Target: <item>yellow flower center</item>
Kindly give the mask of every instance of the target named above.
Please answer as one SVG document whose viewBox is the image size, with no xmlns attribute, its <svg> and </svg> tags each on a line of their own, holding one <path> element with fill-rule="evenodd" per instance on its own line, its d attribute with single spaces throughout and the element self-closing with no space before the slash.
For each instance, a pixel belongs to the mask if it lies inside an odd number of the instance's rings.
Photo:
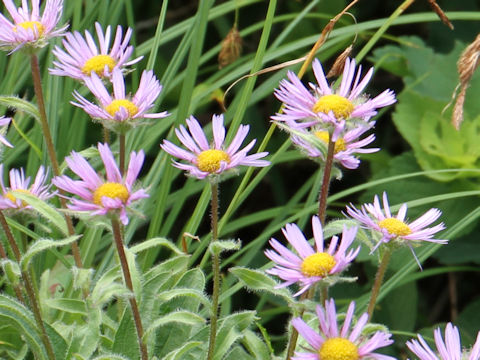
<svg viewBox="0 0 480 360">
<path fill-rule="evenodd" d="M 380 227 L 387 230 L 390 234 L 400 236 L 405 236 L 411 234 L 412 231 L 407 224 L 395 218 L 386 218 L 378 223 L 379 227 Z"/>
<path fill-rule="evenodd" d="M 85 75 L 90 76 L 93 70 L 98 76 L 102 77 L 104 72 L 105 66 L 108 66 L 109 73 L 110 71 L 111 73 L 116 64 L 114 59 L 108 55 L 96 55 L 87 60 L 83 66 L 82 71 Z"/>
<path fill-rule="evenodd" d="M 18 25 L 19 26 L 26 30 L 30 30 L 35 31 L 35 27 L 37 29 L 39 37 L 43 35 L 45 29 L 43 25 L 40 22 L 36 21 L 27 21 L 17 24 L 13 29 L 14 32 L 17 32 Z"/>
<path fill-rule="evenodd" d="M 337 119 L 343 118 L 344 119 L 348 119 L 350 115 L 354 110 L 354 106 L 349 100 L 342 96 L 335 94 L 331 94 L 320 97 L 313 107 L 313 111 L 317 113 L 323 113 L 328 114 L 331 110 Z"/>
<path fill-rule="evenodd" d="M 204 172 L 214 173 L 220 169 L 221 161 L 230 162 L 230 157 L 225 151 L 216 149 L 210 149 L 201 152 L 197 157 L 197 168 Z"/>
<path fill-rule="evenodd" d="M 111 116 L 115 116 L 116 112 L 119 111 L 120 107 L 122 107 L 126 109 L 130 117 L 133 117 L 138 111 L 138 107 L 132 102 L 128 100 L 124 99 L 119 99 L 117 100 L 113 100 L 110 104 L 105 107 L 105 109 Z"/>
<path fill-rule="evenodd" d="M 337 154 L 338 152 L 345 151 L 346 149 L 346 144 L 344 139 L 343 138 L 339 138 L 335 143 L 334 149 L 334 153 Z M 329 133 L 326 131 L 316 131 L 314 134 L 315 136 L 325 143 L 328 144 L 329 140 Z"/>
<path fill-rule="evenodd" d="M 357 346 L 347 339 L 343 338 L 330 338 L 325 341 L 321 347 L 319 351 L 319 358 L 322 360 L 358 360 L 359 358 L 358 350 Z"/>
<path fill-rule="evenodd" d="M 328 275 L 331 270 L 336 264 L 334 257 L 324 252 L 321 252 L 310 255 L 304 259 L 301 266 L 301 270 L 304 275 L 309 276 L 319 276 L 324 277 Z"/>
<path fill-rule="evenodd" d="M 8 193 L 4 196 L 15 204 L 17 199 L 12 193 L 10 190 Z M 32 193 L 28 190 L 22 189 L 16 189 L 13 191 L 30 194 Z M 29 206 L 27 205 L 29 204 L 24 201 L 21 202 L 22 206 L 23 207 Z"/>
<path fill-rule="evenodd" d="M 102 206 L 102 197 L 107 197 L 113 199 L 120 199 L 124 204 L 128 200 L 129 192 L 125 185 L 119 183 L 111 182 L 106 182 L 100 186 L 94 191 L 93 196 L 93 202 L 97 205 Z"/>
</svg>

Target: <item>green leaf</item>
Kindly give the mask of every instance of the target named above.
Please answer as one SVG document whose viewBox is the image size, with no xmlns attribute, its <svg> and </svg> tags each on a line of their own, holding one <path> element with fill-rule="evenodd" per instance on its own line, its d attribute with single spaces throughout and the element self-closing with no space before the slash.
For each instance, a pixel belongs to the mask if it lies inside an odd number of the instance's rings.
<svg viewBox="0 0 480 360">
<path fill-rule="evenodd" d="M 13 195 L 17 198 L 25 202 L 31 206 L 42 216 L 55 226 L 65 236 L 69 235 L 67 226 L 66 221 L 64 215 L 59 212 L 53 207 L 42 200 L 36 196 L 25 192 L 13 191 Z"/>
<path fill-rule="evenodd" d="M 127 260 L 128 265 L 130 272 L 134 292 L 136 297 L 139 298 L 139 297 L 142 292 L 142 277 L 140 272 L 138 269 L 134 253 L 133 253 L 125 246 L 124 245 L 124 249 Z"/>
<path fill-rule="evenodd" d="M 232 240 L 219 240 L 214 242 L 209 245 L 209 251 L 213 254 L 219 254 L 226 251 L 235 251 L 240 249 L 241 247 L 241 243 L 238 239 L 238 241 Z"/>
<path fill-rule="evenodd" d="M 259 357 L 253 357 L 248 354 L 243 348 L 237 345 L 236 345 L 221 359 L 228 360 L 235 360 L 240 359 L 245 360 L 249 360 L 262 359 Z M 213 357 L 216 358 L 218 357 Z"/>
<path fill-rule="evenodd" d="M 20 268 L 17 262 L 9 259 L 1 259 L 0 262 L 2 268 L 9 282 L 13 285 L 17 285 L 20 283 L 21 273 Z"/>
<path fill-rule="evenodd" d="M 220 360 L 227 353 L 235 342 L 243 337 L 244 332 L 252 325 L 256 318 L 256 312 L 252 311 L 245 311 L 228 316 L 220 320 L 220 324 L 217 333 L 217 337 L 215 349 L 214 360 Z"/>
<path fill-rule="evenodd" d="M 177 312 L 172 312 L 166 315 L 159 318 L 155 321 L 153 323 L 145 332 L 144 337 L 148 338 L 157 328 L 173 322 L 191 326 L 195 326 L 203 324 L 207 321 L 204 318 L 196 314 L 189 311 L 175 311 Z"/>
<path fill-rule="evenodd" d="M 107 352 L 107 354 L 103 354 L 94 358 L 91 359 L 93 360 L 131 360 L 133 359 L 124 356 L 112 353 L 108 354 Z"/>
<path fill-rule="evenodd" d="M 191 297 L 196 299 L 203 303 L 207 308 L 211 308 L 211 304 L 210 301 L 204 293 L 200 291 L 193 289 L 180 289 L 176 288 L 168 291 L 161 292 L 158 296 L 159 300 L 164 302 L 180 297 Z"/>
<path fill-rule="evenodd" d="M 291 302 L 293 299 L 289 291 L 285 288 L 274 289 L 278 284 L 277 282 L 263 272 L 256 270 L 246 268 L 242 267 L 235 267 L 228 270 L 239 279 L 242 284 L 249 289 L 256 291 L 265 291 L 284 298 L 287 302 Z"/>
<path fill-rule="evenodd" d="M 165 247 L 173 251 L 175 254 L 180 255 L 184 255 L 184 253 L 173 243 L 167 239 L 165 238 L 158 237 L 156 238 L 152 238 L 144 241 L 130 248 L 130 251 L 135 254 L 139 253 L 140 252 L 146 251 L 159 246 Z"/>
<path fill-rule="evenodd" d="M 402 329 L 402 331 L 414 331 L 417 319 L 418 299 L 418 293 L 416 283 L 412 282 L 395 289 L 382 301 L 375 313 L 376 322 L 384 324 L 388 324 L 388 327 L 394 329 Z"/>
<path fill-rule="evenodd" d="M 94 306 L 101 307 L 108 302 L 114 297 L 123 297 L 131 294 L 131 292 L 122 284 L 118 281 L 121 277 L 120 270 L 118 266 L 117 266 L 105 272 L 102 276 L 97 282 L 95 286 L 90 295 L 91 301 Z"/>
<path fill-rule="evenodd" d="M 477 299 L 469 303 L 461 312 L 456 320 L 456 325 L 461 329 L 462 333 L 462 346 L 467 348 L 474 343 L 477 336 L 479 330 L 478 326 L 480 319 L 480 301 L 477 297 Z"/>
<path fill-rule="evenodd" d="M 251 330 L 247 330 L 242 341 L 243 345 L 247 348 L 250 354 L 254 356 L 255 359 L 260 360 L 270 360 L 273 354 L 269 350 L 266 344 Z"/>
<path fill-rule="evenodd" d="M 87 315 L 87 310 L 85 302 L 83 300 L 71 299 L 61 298 L 56 299 L 45 299 L 45 303 L 48 307 L 69 313 L 85 316 Z"/>
<path fill-rule="evenodd" d="M 76 235 L 60 240 L 40 239 L 34 242 L 28 249 L 22 257 L 20 262 L 22 269 L 26 270 L 29 264 L 33 257 L 47 250 L 54 248 L 63 246 L 68 245 L 74 242 L 79 239 L 82 235 Z"/>
<path fill-rule="evenodd" d="M 182 345 L 182 346 L 163 357 L 163 360 L 180 360 L 184 359 L 184 356 L 191 350 L 198 347 L 203 345 L 205 343 L 198 341 L 191 341 Z"/>
<path fill-rule="evenodd" d="M 333 235 L 337 235 L 342 233 L 344 227 L 348 229 L 349 229 L 355 226 L 358 226 L 358 223 L 353 220 L 349 219 L 344 219 L 346 220 L 334 220 L 329 222 L 324 226 L 323 230 L 325 239 L 332 237 Z"/>
<path fill-rule="evenodd" d="M 118 327 L 114 337 L 114 341 L 112 351 L 117 354 L 125 356 L 130 359 L 141 359 L 140 352 L 135 324 L 133 320 L 131 312 L 130 307 L 125 307 L 121 321 Z"/>
<path fill-rule="evenodd" d="M 101 333 L 100 329 L 102 325 L 101 320 L 102 314 L 102 310 L 97 307 L 93 308 L 89 308 L 85 326 L 75 325 L 75 330 L 70 344 L 69 353 L 79 358 L 90 359 L 93 353 L 97 350 L 101 337 Z"/>
<path fill-rule="evenodd" d="M 34 120 L 40 121 L 40 115 L 37 107 L 33 104 L 25 100 L 12 96 L 0 96 L 0 104 L 7 107 L 11 107 L 26 113 L 36 119 Z"/>
<path fill-rule="evenodd" d="M 23 337 L 24 340 L 28 345 L 31 351 L 36 354 L 38 360 L 47 360 L 48 356 L 42 342 L 39 330 L 36 326 L 33 314 L 20 303 L 4 295 L 0 295 L 0 323 L 3 325 L 10 325 L 12 331 Z"/>
<path fill-rule="evenodd" d="M 92 282 L 92 278 L 94 273 L 94 269 L 78 268 L 77 267 L 72 265 L 71 270 L 73 277 L 73 285 L 75 289 L 82 289 L 89 290 Z"/>
</svg>

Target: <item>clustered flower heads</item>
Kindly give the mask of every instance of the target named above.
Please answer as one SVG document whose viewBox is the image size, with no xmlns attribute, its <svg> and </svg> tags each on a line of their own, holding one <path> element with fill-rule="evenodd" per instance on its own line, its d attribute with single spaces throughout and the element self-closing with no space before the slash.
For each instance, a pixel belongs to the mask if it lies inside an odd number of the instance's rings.
<svg viewBox="0 0 480 360">
<path fill-rule="evenodd" d="M 380 236 L 379 240 L 372 250 L 373 251 L 379 246 L 384 243 L 388 243 L 394 240 L 401 243 L 406 243 L 409 247 L 413 243 L 424 241 L 442 244 L 446 244 L 448 240 L 434 239 L 433 235 L 445 228 L 443 222 L 432 227 L 427 227 L 440 217 L 441 211 L 435 208 L 430 209 L 423 215 L 414 221 L 409 223 L 406 220 L 407 204 L 403 204 L 395 217 L 390 211 L 387 195 L 384 191 L 383 196 L 383 211 L 378 196 L 375 196 L 373 204 L 366 204 L 362 205 L 360 210 L 356 208 L 352 205 L 347 207 L 347 214 L 362 224 L 367 228 L 376 231 Z"/>
<path fill-rule="evenodd" d="M 48 175 L 43 166 L 40 167 L 35 177 L 35 179 L 32 185 L 30 185 L 31 177 L 25 177 L 24 169 L 11 169 L 9 173 L 9 186 L 5 186 L 3 179 L 3 164 L 0 164 L 0 179 L 1 191 L 2 193 L 0 197 L 0 210 L 14 209 L 16 210 L 29 209 L 32 207 L 25 202 L 17 198 L 13 192 L 26 193 L 37 197 L 42 200 L 47 200 L 55 194 L 50 191 L 50 185 L 45 184 Z"/>
<path fill-rule="evenodd" d="M 287 78 L 281 81 L 279 88 L 275 90 L 275 96 L 285 104 L 281 112 L 271 117 L 284 129 L 292 134 L 292 142 L 296 145 L 311 158 L 325 160 L 327 150 L 325 146 L 318 146 L 319 139 L 327 145 L 329 141 L 335 142 L 335 152 L 334 161 L 349 169 L 354 169 L 358 167 L 359 161 L 353 154 L 360 153 L 368 153 L 378 151 L 376 148 L 366 149 L 362 148 L 375 140 L 374 134 L 360 140 L 363 134 L 374 126 L 375 122 L 370 119 L 376 114 L 378 109 L 392 104 L 396 101 L 394 93 L 388 89 L 372 99 L 362 93 L 373 75 L 373 68 L 369 69 L 365 76 L 361 79 L 361 65 L 356 71 L 355 60 L 346 58 L 341 82 L 339 86 L 329 85 L 319 61 L 315 59 L 312 66 L 317 83 L 310 83 L 307 89 L 294 72 L 288 71 Z"/>
<path fill-rule="evenodd" d="M 434 336 L 436 348 L 436 352 L 434 352 L 420 334 L 418 334 L 418 341 L 415 339 L 409 340 L 406 344 L 409 349 L 417 356 L 419 360 L 459 360 L 463 359 L 468 360 L 480 360 L 480 331 L 477 335 L 476 342 L 470 350 L 462 350 L 458 328 L 451 323 L 447 323 L 445 330 L 445 341 L 442 337 L 441 329 L 439 328 L 435 329 Z"/>
<path fill-rule="evenodd" d="M 78 196 L 81 199 L 73 198 L 69 198 L 70 202 L 67 207 L 73 211 L 86 212 L 93 216 L 96 215 L 111 215 L 118 216 L 124 225 L 128 224 L 127 208 L 134 202 L 142 198 L 149 197 L 144 189 L 139 189 L 134 192 L 134 186 L 144 161 L 144 151 L 130 153 L 129 167 L 124 176 L 121 175 L 109 146 L 106 144 L 98 144 L 98 150 L 105 167 L 106 178 L 99 176 L 90 164 L 79 154 L 73 151 L 70 157 L 66 157 L 67 164 L 72 171 L 82 179 L 80 180 L 74 180 L 65 175 L 58 176 L 52 179 L 52 183 L 60 189 Z"/>
<path fill-rule="evenodd" d="M 334 147 L 334 160 L 343 166 L 348 169 L 356 169 L 361 162 L 353 155 L 359 153 L 371 153 L 379 151 L 379 148 L 363 148 L 375 140 L 375 135 L 371 134 L 363 139 L 359 139 L 364 133 L 370 129 L 369 127 L 363 127 L 359 126 L 348 131 L 341 137 L 336 140 Z M 291 137 L 292 142 L 296 145 L 311 158 L 318 158 L 322 161 L 325 161 L 326 153 L 326 148 L 328 145 L 330 136 L 328 130 L 320 129 L 314 127 L 310 130 L 302 129 L 297 129 Z M 318 140 L 325 144 L 324 148 L 314 145 Z"/>
<path fill-rule="evenodd" d="M 6 17 L 0 14 L 0 47 L 9 50 L 13 52 L 23 47 L 36 48 L 44 47 L 47 43 L 47 39 L 63 35 L 68 26 L 66 25 L 60 28 L 55 29 L 62 15 L 63 7 L 63 0 L 47 0 L 44 8 L 43 15 L 40 15 L 40 0 L 31 0 L 31 9 L 28 7 L 28 0 L 22 0 L 22 7 L 17 9 L 12 0 L 2 0 L 13 21 L 9 21 Z"/>
<path fill-rule="evenodd" d="M 362 120 L 364 124 L 368 126 L 368 120 L 377 113 L 377 109 L 392 104 L 396 101 L 393 91 L 387 89 L 373 99 L 369 99 L 362 93 L 373 75 L 373 67 L 369 70 L 361 81 L 361 65 L 355 76 L 355 60 L 346 58 L 341 84 L 337 90 L 329 86 L 319 60 L 315 59 L 312 65 L 317 84 L 309 83 L 313 92 L 309 91 L 302 83 L 295 73 L 288 71 L 288 80 L 282 80 L 279 89 L 274 90 L 276 97 L 285 104 L 283 113 L 271 117 L 275 120 L 285 122 L 291 127 L 303 128 L 319 124 L 330 125 L 333 129 L 333 140 L 335 141 L 347 125 L 347 121 L 354 119 Z"/>
<path fill-rule="evenodd" d="M 247 166 L 260 167 L 268 166 L 271 162 L 264 160 L 258 160 L 268 155 L 267 151 L 251 155 L 246 154 L 252 149 L 256 141 L 252 140 L 247 146 L 239 150 L 249 131 L 249 125 L 241 125 L 231 143 L 228 147 L 224 146 L 226 132 L 223 123 L 223 115 L 214 115 L 212 120 L 213 136 L 214 140 L 211 146 L 198 121 L 192 115 L 187 121 L 188 130 L 181 124 L 179 129 L 175 129 L 175 133 L 180 141 L 189 151 L 183 149 L 167 140 L 163 140 L 162 149 L 171 155 L 187 162 L 188 163 L 182 163 L 174 161 L 173 165 L 178 168 L 186 171 L 191 175 L 199 179 L 203 179 L 210 175 L 215 176 L 241 165 Z"/>
<path fill-rule="evenodd" d="M 360 247 L 347 251 L 354 240 L 357 232 L 357 227 L 353 227 L 349 229 L 344 227 L 340 242 L 337 236 L 332 237 L 328 249 L 324 249 L 324 239 L 322 226 L 318 217 L 314 216 L 312 219 L 312 225 L 315 244 L 316 249 L 313 249 L 299 228 L 296 224 L 287 224 L 282 230 L 285 237 L 296 251 L 298 255 L 293 252 L 272 237 L 270 244 L 274 250 L 269 249 L 265 251 L 265 255 L 276 264 L 274 268 L 267 270 L 267 273 L 277 276 L 286 281 L 276 287 L 285 287 L 298 282 L 301 288 L 294 296 L 300 295 L 316 283 L 327 277 L 341 272 L 353 261 L 360 251 Z"/>
<path fill-rule="evenodd" d="M 147 118 L 163 118 L 169 115 L 166 111 L 159 113 L 150 113 L 148 112 L 154 105 L 156 99 L 162 90 L 162 86 L 156 78 L 152 71 L 143 71 L 137 92 L 132 96 L 127 95 L 125 89 L 125 81 L 122 73 L 120 69 L 114 68 L 112 77 L 113 91 L 113 97 L 108 91 L 102 81 L 95 72 L 91 72 L 91 77 L 84 79 L 85 84 L 98 100 L 99 105 L 92 103 L 86 99 L 75 90 L 74 96 L 78 103 L 72 102 L 72 104 L 81 108 L 86 112 L 94 119 L 102 122 L 107 128 L 111 128 L 119 133 L 123 133 L 131 127 L 138 125 L 140 120 Z"/>
<path fill-rule="evenodd" d="M 337 314 L 334 299 L 325 302 L 325 310 L 317 304 L 316 311 L 318 318 L 320 334 L 318 333 L 309 326 L 305 321 L 300 318 L 293 318 L 292 325 L 307 342 L 312 347 L 312 351 L 308 353 L 302 353 L 296 352 L 292 360 L 333 360 L 337 359 L 350 360 L 366 359 L 389 360 L 397 360 L 393 357 L 374 352 L 374 351 L 392 344 L 391 335 L 382 331 L 377 331 L 371 337 L 367 337 L 362 334 L 364 328 L 368 321 L 368 313 L 362 314 L 353 327 L 352 324 L 355 307 L 355 303 L 351 302 L 348 308 L 343 325 L 339 330 L 337 320 Z"/>
<path fill-rule="evenodd" d="M 61 76 L 67 76 L 78 80 L 82 80 L 86 77 L 90 77 L 93 71 L 100 78 L 110 78 L 114 69 L 123 69 L 140 61 L 144 56 L 138 57 L 130 61 L 128 61 L 134 50 L 132 45 L 128 45 L 132 34 L 132 29 L 128 28 L 123 39 L 123 31 L 121 26 L 117 26 L 114 41 L 110 49 L 111 31 L 111 26 L 107 26 L 105 35 L 100 24 L 96 21 L 95 26 L 98 42 L 98 48 L 90 32 L 85 31 L 85 38 L 77 31 L 65 34 L 66 39 L 61 40 L 66 51 L 56 46 L 53 52 L 59 61 L 52 61 L 55 67 L 49 70 L 51 74 Z"/>
</svg>

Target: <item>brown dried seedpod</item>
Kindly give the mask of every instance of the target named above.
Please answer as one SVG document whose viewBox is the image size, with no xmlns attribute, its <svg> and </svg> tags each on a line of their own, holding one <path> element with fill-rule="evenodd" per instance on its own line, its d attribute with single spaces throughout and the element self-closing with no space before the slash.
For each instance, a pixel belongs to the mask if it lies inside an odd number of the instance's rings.
<svg viewBox="0 0 480 360">
<path fill-rule="evenodd" d="M 242 49 L 242 44 L 243 42 L 236 25 L 234 25 L 225 38 L 222 43 L 220 51 L 218 57 L 219 68 L 222 68 L 234 62 L 240 56 Z"/>
<path fill-rule="evenodd" d="M 345 64 L 346 59 L 349 57 L 353 49 L 353 45 L 351 45 L 348 47 L 338 56 L 330 70 L 327 74 L 326 76 L 327 78 L 340 76 L 343 72 Z"/>
<path fill-rule="evenodd" d="M 436 0 L 428 0 L 429 3 L 433 11 L 438 15 L 442 22 L 446 25 L 452 30 L 455 28 L 441 8 L 437 3 Z"/>
<path fill-rule="evenodd" d="M 452 122 L 456 129 L 458 130 L 463 119 L 463 106 L 467 89 L 472 76 L 479 65 L 480 49 L 480 33 L 476 38 L 463 52 L 458 60 L 457 65 L 460 81 L 455 90 L 453 97 L 454 99 L 456 97 L 452 119 Z M 461 89 L 457 97 L 455 94 L 459 87 Z"/>
</svg>

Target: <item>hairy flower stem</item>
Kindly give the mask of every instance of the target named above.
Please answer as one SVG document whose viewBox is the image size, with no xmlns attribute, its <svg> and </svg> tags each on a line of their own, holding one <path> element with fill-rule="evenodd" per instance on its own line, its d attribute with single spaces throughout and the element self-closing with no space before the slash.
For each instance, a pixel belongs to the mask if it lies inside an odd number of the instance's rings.
<svg viewBox="0 0 480 360">
<path fill-rule="evenodd" d="M 103 139 L 104 143 L 109 144 L 110 144 L 110 130 L 108 128 L 104 127 L 103 128 Z"/>
<path fill-rule="evenodd" d="M 335 146 L 335 142 L 331 140 L 332 136 L 330 134 L 329 139 L 327 153 L 324 169 L 322 184 L 319 196 L 319 203 L 318 216 L 323 227 L 325 224 L 326 212 L 328 192 L 329 190 L 331 174 L 332 167 L 334 155 Z"/>
<path fill-rule="evenodd" d="M 220 255 L 214 250 L 212 256 L 213 278 L 212 305 L 212 312 L 210 322 L 209 347 L 208 348 L 207 360 L 212 360 L 214 356 L 215 345 L 218 315 L 218 304 L 220 289 Z M 211 182 L 211 220 L 212 244 L 218 240 L 218 198 L 218 182 Z"/>
<path fill-rule="evenodd" d="M 21 274 L 24 285 L 36 323 L 41 333 L 41 338 L 46 350 L 49 360 L 55 360 L 55 356 L 52 345 L 48 336 L 43 322 L 39 305 L 32 281 L 27 271 L 21 269 Z M 2 211 L 0 209 L 0 222 L 17 262 L 21 268 L 21 254 L 5 217 Z"/>
<path fill-rule="evenodd" d="M 298 331 L 293 327 L 292 326 L 292 330 L 287 348 L 287 351 L 286 360 L 290 360 L 291 358 L 294 354 L 295 349 L 298 338 Z M 300 302 L 308 298 L 312 297 L 314 292 L 313 287 L 307 292 L 302 293 L 299 300 Z M 301 309 L 298 315 L 300 318 L 303 317 L 304 309 Z"/>
<path fill-rule="evenodd" d="M 368 306 L 367 313 L 368 311 L 369 321 L 372 317 L 378 295 L 383 281 L 384 276 L 390 260 L 391 256 L 392 250 L 388 248 L 386 248 L 385 252 L 384 252 L 377 271 L 372 289 L 370 300 Z"/>
<path fill-rule="evenodd" d="M 318 214 L 320 221 L 323 227 L 325 225 L 326 211 L 327 200 L 329 187 L 335 147 L 335 142 L 331 140 L 331 135 L 329 139 L 328 147 L 321 188 L 319 196 L 319 207 Z M 287 355 L 286 359 L 289 360 L 294 354 L 298 337 L 297 329 L 293 328 L 289 341 L 287 349 Z M 314 292 L 312 287 L 310 291 L 303 293 L 299 300 L 310 299 L 314 296 Z M 323 301 L 325 301 L 328 294 L 328 288 L 322 288 L 321 295 Z M 301 318 L 303 315 L 303 311 L 299 315 Z"/>
<path fill-rule="evenodd" d="M 123 176 L 125 169 L 125 134 L 120 134 L 119 137 L 119 170 L 121 175 Z"/>
<path fill-rule="evenodd" d="M 148 353 L 146 345 L 143 341 L 143 328 L 139 311 L 134 292 L 133 285 L 129 268 L 123 244 L 122 236 L 119 223 L 117 219 L 112 219 L 111 221 L 114 241 L 120 261 L 121 266 L 123 273 L 125 283 L 128 289 L 132 292 L 132 296 L 128 298 L 132 312 L 137 334 L 141 355 L 141 360 L 148 360 Z"/>
<path fill-rule="evenodd" d="M 46 113 L 40 72 L 38 58 L 35 54 L 31 54 L 31 68 L 35 94 L 37 99 L 42 130 L 44 136 L 48 154 L 52 167 L 54 175 L 59 177 L 60 173 L 59 166 L 49 127 Z M 78 268 L 82 268 L 83 266 L 78 245 L 76 241 L 72 243 L 72 252 L 74 257 L 75 263 Z M 72 220 L 70 216 L 66 214 L 65 217 L 67 224 L 69 235 L 73 236 L 75 233 Z M 67 209 L 66 200 L 60 196 L 60 200 L 62 208 Z M 63 191 L 59 191 L 63 195 Z"/>
</svg>

